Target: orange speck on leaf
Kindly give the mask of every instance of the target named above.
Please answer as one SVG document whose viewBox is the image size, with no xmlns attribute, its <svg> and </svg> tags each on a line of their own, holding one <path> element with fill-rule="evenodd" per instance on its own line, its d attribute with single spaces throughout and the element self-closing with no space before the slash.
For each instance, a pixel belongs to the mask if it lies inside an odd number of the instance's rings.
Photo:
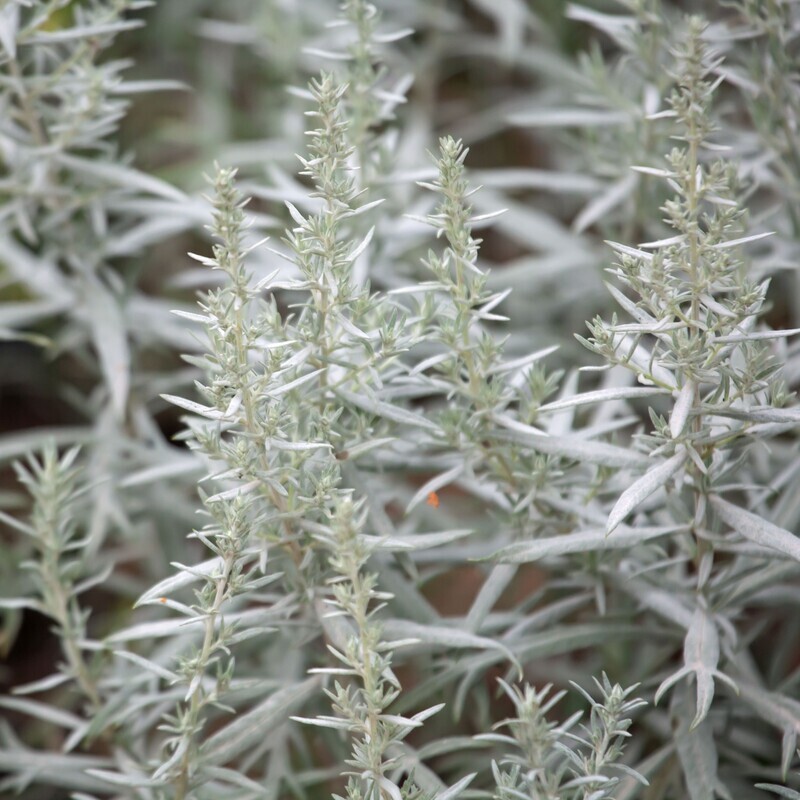
<svg viewBox="0 0 800 800">
<path fill-rule="evenodd" d="M 435 508 L 438 508 L 440 504 L 439 498 L 436 492 L 433 491 L 428 494 L 427 500 L 427 504 Z"/>
<path fill-rule="evenodd" d="M 166 597 L 161 597 L 160 599 L 159 597 L 159 602 L 164 603 L 168 602 Z"/>
</svg>

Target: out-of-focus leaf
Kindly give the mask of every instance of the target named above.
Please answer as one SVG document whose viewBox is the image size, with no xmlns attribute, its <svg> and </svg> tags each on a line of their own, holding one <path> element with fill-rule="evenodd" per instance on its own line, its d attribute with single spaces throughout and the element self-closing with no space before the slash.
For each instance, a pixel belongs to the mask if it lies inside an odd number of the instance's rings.
<svg viewBox="0 0 800 800">
<path fill-rule="evenodd" d="M 414 427 L 424 428 L 431 430 L 438 431 L 438 426 L 424 417 L 411 411 L 374 398 L 337 388 L 335 392 L 348 402 L 368 413 Z"/>
<path fill-rule="evenodd" d="M 762 719 L 785 733 L 790 732 L 796 735 L 800 735 L 800 702 L 793 698 L 785 695 L 769 691 L 755 684 L 740 678 L 737 682 L 740 698 L 750 706 Z"/>
<path fill-rule="evenodd" d="M 799 792 L 788 787 L 774 784 L 756 783 L 755 787 L 775 794 L 788 800 L 800 800 L 800 792 Z"/>
<path fill-rule="evenodd" d="M 471 773 L 460 780 L 455 784 L 436 795 L 436 800 L 455 800 L 470 784 L 477 774 L 478 773 Z"/>
<path fill-rule="evenodd" d="M 509 120 L 511 124 L 523 127 L 580 127 L 615 126 L 624 124 L 630 120 L 630 116 L 624 112 L 574 107 L 576 108 L 542 108 L 510 115 Z"/>
<path fill-rule="evenodd" d="M 164 780 L 155 780 L 140 773 L 127 774 L 111 770 L 93 769 L 89 769 L 86 773 L 108 784 L 127 787 L 156 787 L 164 784 Z"/>
<path fill-rule="evenodd" d="M 474 533 L 471 529 L 453 529 L 455 530 L 426 533 L 411 534 L 407 536 L 393 536 L 385 537 L 364 535 L 364 539 L 378 550 L 389 552 L 399 552 L 429 549 L 458 541 Z"/>
<path fill-rule="evenodd" d="M 522 46 L 532 16 L 530 8 L 524 0 L 471 0 L 472 4 L 491 17 L 500 33 L 500 40 L 498 44 L 499 53 L 512 61 Z"/>
<path fill-rule="evenodd" d="M 577 461 L 613 467 L 636 467 L 647 463 L 646 457 L 634 451 L 605 443 L 582 439 L 572 436 L 551 437 L 540 431 L 503 414 L 498 414 L 494 416 L 498 423 L 509 430 L 509 438 L 542 453 L 559 456 Z"/>
<path fill-rule="evenodd" d="M 70 712 L 39 701 L 8 697 L 0 697 L 0 707 L 20 712 L 70 730 L 82 725 L 84 720 Z"/>
<path fill-rule="evenodd" d="M 86 25 L 77 25 L 57 30 L 35 32 L 23 38 L 25 45 L 40 44 L 51 44 L 68 42 L 117 33 L 139 27 L 144 23 L 140 20 L 132 19 L 109 23 Z"/>
<path fill-rule="evenodd" d="M 670 417 L 670 431 L 673 438 L 677 438 L 682 434 L 686 424 L 694 397 L 695 389 L 695 385 L 694 381 L 687 378 L 678 395 Z"/>
<path fill-rule="evenodd" d="M 85 299 L 87 304 L 87 318 L 92 334 L 92 340 L 99 357 L 105 381 L 109 391 L 113 408 L 118 419 L 124 419 L 128 396 L 130 376 L 130 354 L 125 320 L 118 301 L 95 275 L 87 275 L 84 282 Z"/>
<path fill-rule="evenodd" d="M 718 779 L 717 775 L 718 757 L 713 732 L 710 721 L 706 720 L 694 727 L 692 721 L 695 716 L 695 705 L 690 693 L 684 689 L 673 706 L 673 712 L 678 716 L 674 739 L 684 776 L 684 784 L 688 793 L 689 800 L 714 800 L 717 794 Z"/>
<path fill-rule="evenodd" d="M 501 564 L 493 567 L 489 575 L 484 582 L 470 608 L 464 624 L 466 629 L 472 632 L 478 631 L 491 610 L 504 592 L 512 582 L 518 571 L 516 566 L 505 564 Z"/>
<path fill-rule="evenodd" d="M 157 482 L 174 477 L 201 471 L 204 469 L 203 464 L 194 457 L 184 457 L 176 459 L 171 453 L 168 460 L 164 460 L 156 465 L 132 472 L 119 483 L 120 488 L 129 488 Z"/>
<path fill-rule="evenodd" d="M 444 472 L 435 476 L 422 485 L 412 498 L 406 509 L 406 513 L 409 513 L 432 493 L 454 482 L 466 469 L 466 464 L 462 461 Z"/>
<path fill-rule="evenodd" d="M 111 758 L 70 754 L 61 754 L 57 752 L 41 752 L 5 747 L 0 749 L 0 770 L 7 773 L 33 773 L 38 783 L 70 789 L 102 792 L 108 792 L 108 785 L 90 774 L 92 769 L 113 768 L 114 764 Z"/>
<path fill-rule="evenodd" d="M 566 14 L 568 18 L 585 23 L 610 37 L 624 50 L 629 47 L 632 33 L 637 28 L 637 21 L 635 16 L 628 14 L 614 14 L 604 13 L 591 8 L 573 3 L 569 3 L 566 8 Z"/>
<path fill-rule="evenodd" d="M 568 408 L 600 403 L 623 399 L 635 399 L 667 394 L 667 390 L 656 387 L 620 387 L 603 389 L 579 394 L 542 405 L 539 409 L 539 413 L 562 410 Z"/>
<path fill-rule="evenodd" d="M 199 635 L 201 630 L 197 624 L 201 618 L 192 620 L 185 617 L 139 623 L 119 630 L 110 635 L 106 641 L 110 644 L 138 641 L 193 633 Z"/>
<path fill-rule="evenodd" d="M 516 656 L 522 662 L 530 658 L 541 659 L 575 651 L 579 649 L 599 647 L 609 643 L 641 638 L 643 630 L 641 626 L 622 623 L 614 623 L 604 620 L 598 624 L 582 624 L 562 625 L 530 635 L 522 635 L 514 640 L 507 640 L 506 644 L 513 649 Z M 439 698 L 443 690 L 463 675 L 473 670 L 484 671 L 505 659 L 505 654 L 495 648 L 461 659 L 447 670 L 435 675 L 412 688 L 405 690 L 393 707 L 403 712 L 423 704 L 430 698 Z"/>
<path fill-rule="evenodd" d="M 596 178 L 585 174 L 532 169 L 514 168 L 482 170 L 471 170 L 471 177 L 477 184 L 497 189 L 533 189 L 568 194 L 594 194 L 602 185 Z"/>
<path fill-rule="evenodd" d="M 177 674 L 166 669 L 158 664 L 135 653 L 126 651 L 115 651 L 117 656 L 134 663 L 146 670 L 164 679 L 173 683 L 178 683 L 180 679 Z"/>
<path fill-rule="evenodd" d="M 491 556 L 492 559 L 510 563 L 524 563 L 564 554 L 622 549 L 627 549 L 654 539 L 685 530 L 685 526 L 662 526 L 660 527 L 644 527 L 626 528 L 617 531 L 613 537 L 609 537 L 604 529 L 595 529 L 511 544 Z"/>
<path fill-rule="evenodd" d="M 684 666 L 662 683 L 655 695 L 656 702 L 672 686 L 688 674 L 694 674 L 696 683 L 696 712 L 690 730 L 693 730 L 705 720 L 713 700 L 715 687 L 714 682 L 715 678 L 720 678 L 730 685 L 737 692 L 737 686 L 726 676 L 717 669 L 720 653 L 719 639 L 715 623 L 708 611 L 698 606 L 684 640 Z"/>
<path fill-rule="evenodd" d="M 686 450 L 681 449 L 670 458 L 647 472 L 623 492 L 610 512 L 605 532 L 610 535 L 620 523 L 649 496 L 659 489 L 664 487 L 672 477 L 683 465 L 686 461 L 688 456 Z"/>
<path fill-rule="evenodd" d="M 576 232 L 581 233 L 601 219 L 605 218 L 611 211 L 625 201 L 633 192 L 638 182 L 638 176 L 634 173 L 630 173 L 612 184 L 608 189 L 597 196 L 584 207 L 575 219 L 572 227 Z"/>
<path fill-rule="evenodd" d="M 250 710 L 238 716 L 232 721 L 209 737 L 202 746 L 202 759 L 216 765 L 221 765 L 227 763 L 241 753 L 255 741 L 264 737 L 264 733 L 286 721 L 293 709 L 317 691 L 320 683 L 319 678 L 313 677 L 300 683 L 287 686 L 274 692 L 264 701 Z"/>
<path fill-rule="evenodd" d="M 70 680 L 70 676 L 63 673 L 57 673 L 48 677 L 25 684 L 14 687 L 13 692 L 16 695 L 23 695 L 47 691 L 60 685 Z"/>
<path fill-rule="evenodd" d="M 18 29 L 20 6 L 12 2 L 5 5 L 0 11 L 0 43 L 10 59 L 16 58 L 16 38 Z"/>
<path fill-rule="evenodd" d="M 460 649 L 496 650 L 503 654 L 510 662 L 517 665 L 517 659 L 505 644 L 492 638 L 481 636 L 459 629 L 442 625 L 426 625 L 395 619 L 386 621 L 384 625 L 384 633 L 388 639 L 413 639 L 429 647 L 450 647 Z"/>
<path fill-rule="evenodd" d="M 774 524 L 751 512 L 745 510 L 723 499 L 716 495 L 710 497 L 711 504 L 721 518 L 725 522 L 745 538 L 762 546 L 777 550 L 800 561 L 800 538 L 788 531 Z"/>
<path fill-rule="evenodd" d="M 157 178 L 130 167 L 117 163 L 89 159 L 63 153 L 57 156 L 57 160 L 65 167 L 79 174 L 83 174 L 119 187 L 137 190 L 178 202 L 188 202 L 186 195 L 182 192 L 168 183 Z"/>
</svg>

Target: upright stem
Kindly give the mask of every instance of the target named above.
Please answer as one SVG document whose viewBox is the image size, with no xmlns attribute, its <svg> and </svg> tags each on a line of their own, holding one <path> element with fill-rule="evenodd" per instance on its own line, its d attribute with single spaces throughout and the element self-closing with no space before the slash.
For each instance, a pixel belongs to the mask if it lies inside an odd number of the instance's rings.
<svg viewBox="0 0 800 800">
<path fill-rule="evenodd" d="M 689 320 L 691 326 L 690 337 L 695 338 L 701 336 L 700 318 L 701 308 L 700 304 L 702 268 L 700 249 L 700 203 L 698 182 L 701 177 L 698 152 L 702 135 L 698 130 L 690 108 L 688 123 L 688 183 L 686 196 L 688 221 L 689 267 L 689 275 L 691 287 L 691 302 Z M 694 514 L 693 521 L 696 529 L 701 527 L 705 516 L 705 503 L 696 482 L 702 478 L 696 466 L 692 465 L 688 468 L 694 472 Z M 692 402 L 691 430 L 694 435 L 698 435 L 702 429 L 700 382 L 694 379 Z M 699 568 L 703 557 L 709 546 L 705 539 L 695 535 L 696 547 L 696 568 Z M 693 377 L 684 373 L 683 380 L 689 380 Z"/>
<path fill-rule="evenodd" d="M 100 696 L 84 660 L 83 654 L 77 642 L 82 633 L 75 630 L 73 624 L 73 615 L 70 610 L 70 602 L 61 580 L 56 561 L 58 554 L 50 549 L 43 560 L 44 578 L 51 596 L 51 605 L 50 612 L 61 630 L 61 643 L 64 654 L 80 688 L 95 710 L 101 706 Z"/>
<path fill-rule="evenodd" d="M 197 731 L 200 712 L 204 704 L 202 681 L 214 643 L 216 620 L 224 600 L 230 574 L 235 562 L 236 552 L 229 552 L 225 557 L 222 574 L 216 580 L 215 594 L 212 606 L 206 613 L 204 624 L 204 637 L 202 646 L 195 665 L 195 676 L 201 675 L 191 696 L 187 717 L 186 732 L 184 740 L 188 739 L 181 761 L 181 767 L 175 783 L 175 800 L 184 800 L 189 787 L 189 773 L 195 734 Z"/>
<path fill-rule="evenodd" d="M 690 318 L 693 336 L 700 336 L 700 303 L 699 299 L 700 291 L 700 276 L 701 266 L 699 262 L 699 205 L 697 185 L 698 179 L 698 136 L 693 123 L 689 133 L 689 163 L 690 179 L 687 194 L 687 203 L 690 227 L 688 233 L 689 242 L 690 276 L 692 292 Z M 692 416 L 692 430 L 696 433 L 700 431 L 702 422 L 699 413 Z M 696 409 L 700 401 L 700 392 L 699 383 L 695 381 L 693 400 L 692 404 Z M 689 378 L 684 374 L 684 380 Z"/>
<path fill-rule="evenodd" d="M 19 100 L 22 113 L 22 117 L 26 126 L 30 132 L 35 144 L 40 147 L 46 145 L 47 141 L 47 137 L 39 117 L 24 86 L 24 79 L 16 58 L 10 58 L 9 62 L 9 69 L 16 85 L 16 93 Z"/>
<path fill-rule="evenodd" d="M 65 584 L 59 562 L 66 544 L 59 535 L 60 515 L 68 513 L 61 507 L 53 495 L 48 502 L 43 502 L 40 532 L 42 552 L 41 573 L 45 588 L 44 599 L 48 614 L 55 620 L 60 630 L 61 647 L 78 685 L 95 710 L 101 706 L 100 695 L 84 659 L 82 651 L 78 643 L 85 635 L 80 620 L 80 612 L 71 603 L 71 596 Z"/>
</svg>

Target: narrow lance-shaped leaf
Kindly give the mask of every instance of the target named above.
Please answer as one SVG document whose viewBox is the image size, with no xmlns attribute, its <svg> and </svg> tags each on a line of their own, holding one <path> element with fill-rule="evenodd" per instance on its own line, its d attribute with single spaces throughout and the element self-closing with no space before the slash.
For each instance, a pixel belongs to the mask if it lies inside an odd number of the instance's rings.
<svg viewBox="0 0 800 800">
<path fill-rule="evenodd" d="M 775 784 L 757 783 L 754 787 L 768 791 L 788 800 L 800 800 L 800 792 L 799 792 L 787 787 Z"/>
<path fill-rule="evenodd" d="M 57 673 L 35 681 L 14 687 L 13 694 L 18 695 L 23 695 L 47 691 L 70 680 L 70 676 L 63 673 Z"/>
<path fill-rule="evenodd" d="M 596 390 L 584 393 L 542 405 L 538 408 L 539 413 L 562 410 L 567 408 L 622 399 L 634 399 L 667 394 L 667 390 L 656 387 L 619 387 Z"/>
<path fill-rule="evenodd" d="M 469 529 L 454 529 L 445 531 L 426 533 L 411 534 L 407 536 L 392 536 L 384 537 L 378 536 L 362 535 L 362 538 L 377 550 L 388 552 L 397 552 L 429 549 L 451 543 L 471 535 L 473 531 Z"/>
<path fill-rule="evenodd" d="M 499 564 L 494 567 L 482 586 L 472 605 L 465 621 L 465 628 L 472 632 L 477 632 L 495 604 L 517 574 L 517 567 L 510 564 Z"/>
<path fill-rule="evenodd" d="M 110 758 L 69 754 L 63 754 L 56 752 L 38 752 L 26 749 L 5 747 L 0 749 L 0 769 L 5 773 L 24 773 L 35 775 L 37 783 L 74 790 L 83 790 L 97 792 L 108 792 L 108 785 L 98 777 L 92 777 L 94 768 L 113 767 L 113 762 Z"/>
<path fill-rule="evenodd" d="M 79 174 L 82 173 L 127 189 L 134 189 L 181 203 L 189 201 L 185 194 L 170 184 L 164 181 L 140 171 L 117 163 L 103 162 L 64 154 L 60 154 L 57 158 L 61 164 Z"/>
<path fill-rule="evenodd" d="M 713 701 L 715 686 L 714 681 L 717 676 L 738 691 L 734 683 L 717 669 L 720 653 L 719 639 L 715 623 L 707 610 L 697 607 L 684 640 L 684 666 L 661 684 L 655 696 L 656 703 L 665 692 L 682 678 L 691 673 L 695 674 L 696 686 L 696 711 L 690 730 L 694 730 L 706 717 Z"/>
<path fill-rule="evenodd" d="M 580 439 L 575 436 L 549 436 L 543 432 L 505 415 L 497 414 L 495 418 L 496 422 L 510 431 L 506 437 L 543 454 L 558 456 L 577 461 L 611 467 L 640 467 L 647 463 L 646 457 L 634 451 L 611 444 L 585 439 Z"/>
<path fill-rule="evenodd" d="M 269 696 L 266 700 L 249 711 L 236 717 L 233 721 L 213 734 L 204 744 L 202 750 L 203 759 L 217 765 L 226 763 L 241 753 L 257 739 L 263 739 L 265 733 L 288 719 L 289 712 L 318 689 L 320 679 L 313 677 L 300 683 L 291 685 L 278 690 Z"/>
<path fill-rule="evenodd" d="M 200 617 L 189 619 L 185 617 L 139 623 L 117 631 L 106 639 L 106 643 L 113 644 L 132 641 L 140 641 L 164 637 L 174 637 L 182 634 L 189 635 L 193 634 L 197 635 L 201 632 L 196 623 L 200 621 Z"/>
<path fill-rule="evenodd" d="M 116 416 L 120 419 L 124 416 L 129 387 L 130 355 L 124 318 L 116 298 L 109 292 L 95 276 L 89 276 L 86 281 L 85 286 L 89 325 L 91 329 L 93 342 L 97 352 Z"/>
<path fill-rule="evenodd" d="M 20 6 L 18 4 L 10 3 L 4 6 L 0 11 L 0 44 L 12 60 L 16 57 L 16 39 L 19 23 Z"/>
<path fill-rule="evenodd" d="M 774 524 L 751 512 L 745 510 L 715 495 L 710 498 L 711 504 L 717 512 L 720 518 L 745 538 L 762 546 L 779 551 L 795 559 L 800 561 L 800 539 L 789 531 Z"/>
<path fill-rule="evenodd" d="M 224 416 L 222 412 L 217 409 L 212 408 L 181 397 L 168 394 L 162 394 L 161 397 L 168 402 L 181 408 L 209 419 L 220 419 Z"/>
<path fill-rule="evenodd" d="M 632 172 L 612 184 L 603 192 L 599 194 L 584 207 L 573 222 L 573 228 L 577 233 L 581 233 L 599 220 L 605 217 L 632 194 L 638 182 L 638 175 Z"/>
<path fill-rule="evenodd" d="M 164 781 L 159 779 L 153 779 L 141 773 L 133 774 L 127 774 L 110 770 L 88 769 L 87 774 L 113 785 L 129 787 L 154 787 L 163 785 Z"/>
<path fill-rule="evenodd" d="M 684 775 L 684 780 L 688 795 L 688 800 L 715 800 L 717 783 L 718 755 L 710 722 L 706 720 L 692 729 L 691 721 L 694 703 L 688 690 L 684 690 L 673 706 L 673 711 L 679 716 L 678 725 L 674 735 L 678 755 Z"/>
<path fill-rule="evenodd" d="M 139 27 L 143 24 L 141 20 L 121 20 L 112 22 L 103 22 L 95 24 L 79 24 L 52 30 L 39 29 L 32 31 L 27 31 L 25 36 L 20 36 L 20 40 L 28 45 L 62 43 L 78 40 L 83 40 L 105 35 L 112 34 Z"/>
<path fill-rule="evenodd" d="M 26 714 L 66 729 L 73 729 L 83 724 L 83 720 L 74 714 L 42 702 L 20 698 L 0 697 L 0 707 Z"/>
<path fill-rule="evenodd" d="M 746 703 L 764 720 L 784 732 L 784 741 L 792 735 L 796 736 L 800 735 L 800 702 L 793 698 L 774 692 L 770 692 L 759 686 L 740 679 L 738 685 L 740 698 Z"/>
<path fill-rule="evenodd" d="M 517 659 L 503 643 L 492 638 L 476 635 L 472 633 L 443 625 L 426 625 L 400 620 L 387 620 L 384 626 L 384 633 L 389 638 L 408 639 L 415 639 L 422 643 L 447 647 L 470 649 L 493 650 L 499 651 L 517 667 Z"/>
<path fill-rule="evenodd" d="M 797 751 L 797 742 L 798 738 L 797 731 L 791 728 L 787 728 L 783 733 L 782 742 L 781 775 L 784 782 L 787 778 L 788 772 Z"/>
<path fill-rule="evenodd" d="M 687 459 L 687 452 L 682 449 L 666 461 L 648 471 L 623 492 L 610 513 L 605 533 L 610 534 L 626 517 L 648 497 L 657 490 L 665 486 L 672 477 L 683 465 Z"/>
<path fill-rule="evenodd" d="M 157 600 L 162 597 L 191 584 L 205 576 L 209 576 L 222 569 L 223 560 L 221 557 L 215 557 L 195 565 L 188 569 L 182 569 L 177 573 L 164 579 L 142 594 L 136 602 L 135 607 Z M 254 555 L 260 552 L 258 547 L 245 549 L 246 554 Z M 173 562 L 172 566 L 180 568 L 180 565 Z"/>
<path fill-rule="evenodd" d="M 629 116 L 623 112 L 578 108 L 551 108 L 513 114 L 508 120 L 515 125 L 529 127 L 543 127 L 592 126 L 619 125 L 629 120 Z"/>
<path fill-rule="evenodd" d="M 460 780 L 455 784 L 436 795 L 436 800 L 455 800 L 470 784 L 475 777 L 477 773 L 471 773 Z"/>
<path fill-rule="evenodd" d="M 463 461 L 443 473 L 436 475 L 419 488 L 407 506 L 406 513 L 410 512 L 433 492 L 435 492 L 453 482 L 464 472 L 466 465 Z"/>
<path fill-rule="evenodd" d="M 685 526 L 663 526 L 659 527 L 640 527 L 618 530 L 614 537 L 608 537 L 604 528 L 599 528 L 559 536 L 549 537 L 511 544 L 496 553 L 489 558 L 507 563 L 527 563 L 550 557 L 573 553 L 590 552 L 620 549 L 626 549 L 659 537 L 685 530 Z"/>
<path fill-rule="evenodd" d="M 622 590 L 632 595 L 643 607 L 651 610 L 664 620 L 672 624 L 676 624 L 688 630 L 693 620 L 693 611 L 687 607 L 682 598 L 678 598 L 674 593 L 663 589 L 656 588 L 651 582 L 647 582 L 634 577 L 629 577 L 621 582 Z"/>
<path fill-rule="evenodd" d="M 363 395 L 337 388 L 336 392 L 342 399 L 368 413 L 391 420 L 398 423 L 431 430 L 438 431 L 438 426 L 434 423 L 420 415 L 387 402 L 382 401 Z"/>
<path fill-rule="evenodd" d="M 684 384 L 679 393 L 670 418 L 670 431 L 673 438 L 677 438 L 683 433 L 691 408 L 695 390 L 695 384 L 691 379 L 687 379 Z"/>
</svg>

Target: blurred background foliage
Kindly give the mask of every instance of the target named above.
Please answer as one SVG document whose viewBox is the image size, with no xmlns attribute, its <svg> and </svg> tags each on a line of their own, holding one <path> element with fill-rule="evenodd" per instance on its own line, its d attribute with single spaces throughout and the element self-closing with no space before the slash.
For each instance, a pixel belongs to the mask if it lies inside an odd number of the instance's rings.
<svg viewBox="0 0 800 800">
<path fill-rule="evenodd" d="M 454 133 L 468 145 L 472 181 L 485 187 L 475 199 L 477 211 L 509 210 L 484 235 L 482 258 L 492 269 L 492 285 L 514 289 L 505 307 L 514 327 L 509 348 L 521 352 L 560 343 L 555 360 L 568 370 L 584 358 L 572 335 L 610 304 L 601 281 L 611 258 L 602 240 L 658 239 L 663 189 L 629 172 L 631 164 L 655 164 L 668 145 L 643 119 L 669 88 L 666 67 L 679 14 L 696 11 L 710 17 L 728 54 L 728 77 L 719 107 L 728 134 L 734 133 L 755 219 L 780 229 L 757 263 L 789 266 L 797 251 L 797 201 L 800 170 L 795 132 L 797 77 L 764 58 L 766 51 L 790 61 L 796 20 L 792 4 L 769 3 L 771 18 L 759 3 L 615 1 L 576 4 L 553 0 L 425 0 L 386 0 L 379 5 L 385 29 L 413 28 L 414 33 L 387 51 L 388 67 L 409 95 L 400 110 L 397 169 L 381 178 L 388 184 L 404 184 L 396 200 L 400 212 L 420 213 L 424 201 L 407 190 L 408 179 L 432 174 L 425 152 L 441 134 Z M 302 152 L 305 102 L 300 90 L 319 69 L 332 66 L 325 52 L 334 48 L 337 2 L 297 0 L 181 0 L 120 12 L 130 25 L 99 49 L 98 63 L 124 65 L 124 81 L 167 83 L 134 86 L 102 141 L 131 158 L 138 170 L 177 188 L 176 197 L 160 188 L 119 210 L 136 218 L 113 232 L 103 266 L 121 319 L 131 367 L 124 423 L 102 412 L 112 394 L 80 305 L 50 310 L 36 291 L 43 278 L 8 269 L 26 239 L 18 230 L 0 259 L 0 326 L 48 338 L 45 346 L 29 337 L 5 336 L 0 345 L 0 460 L 6 465 L 38 441 L 94 441 L 95 478 L 112 474 L 95 526 L 114 508 L 116 532 L 152 528 L 146 538 L 127 539 L 130 560 L 153 567 L 177 556 L 194 511 L 193 467 L 174 454 L 159 475 L 172 479 L 168 486 L 147 477 L 179 428 L 178 415 L 157 398 L 160 391 L 185 391 L 194 376 L 178 355 L 195 344 L 167 310 L 188 306 L 210 277 L 184 256 L 202 246 L 204 211 L 196 199 L 215 161 L 237 167 L 266 233 L 278 234 L 289 219 L 283 202 L 298 195 L 295 152 Z M 25 617 L 35 635 L 23 637 L 2 669 L 2 680 L 11 684 L 49 658 L 46 628 L 31 611 Z M 396 258 L 370 277 L 376 286 L 394 287 L 419 271 L 422 238 L 411 229 Z M 797 273 L 778 271 L 771 292 L 770 322 L 778 328 L 798 324 Z M 67 30 L 89 2 L 52 2 L 44 31 Z M 9 612 L 0 644 L 7 655 L 18 634 L 22 614 Z M 9 510 L 23 503 L 6 468 L 0 501 Z M 11 586 L 23 553 L 9 549 L 0 568 Z M 25 175 L 9 159 L 4 166 L 0 195 Z M 151 494 L 145 503 L 135 494 L 132 509 L 124 489 L 146 483 Z M 790 378 L 797 378 L 799 358 L 786 358 Z M 754 76 L 760 77 L 772 94 L 754 91 Z M 121 431 L 125 438 L 101 435 L 103 426 Z M 787 14 L 784 26 L 776 30 L 773 16 Z"/>
<path fill-rule="evenodd" d="M 208 208 L 199 198 L 215 162 L 239 168 L 242 193 L 252 195 L 256 234 L 280 238 L 289 218 L 284 201 L 303 203 L 307 188 L 297 176 L 297 153 L 305 151 L 305 87 L 337 50 L 336 0 L 163 0 L 152 5 L 71 1 L 32 3 L 50 12 L 40 32 L 51 34 L 53 51 L 30 58 L 19 48 L 22 74 L 55 72 L 68 59 L 86 59 L 86 80 L 72 93 L 78 106 L 97 78 L 99 105 L 74 112 L 95 115 L 97 127 L 65 141 L 44 178 L 17 156 L 13 143 L 19 135 L 20 78 L 3 36 L 0 177 L 0 257 L 0 509 L 15 513 L 26 504 L 9 463 L 45 439 L 87 445 L 92 545 L 100 563 L 118 564 L 113 587 L 98 587 L 89 594 L 95 636 L 121 626 L 133 599 L 175 560 L 187 561 L 185 535 L 195 523 L 197 465 L 172 438 L 181 428 L 179 413 L 159 399 L 159 393 L 190 394 L 196 371 L 179 357 L 200 347 L 169 309 L 193 309 L 196 291 L 216 279 L 184 256 L 207 247 Z M 652 0 L 381 0 L 382 31 L 414 31 L 380 52 L 389 83 L 408 98 L 395 112 L 399 120 L 390 158 L 376 160 L 371 178 L 397 213 L 370 278 L 374 288 L 396 288 L 421 275 L 428 234 L 400 216 L 429 214 L 432 202 L 412 181 L 433 176 L 427 152 L 441 135 L 454 134 L 467 144 L 476 213 L 508 210 L 480 233 L 492 289 L 513 288 L 501 311 L 510 318 L 509 356 L 561 344 L 550 362 L 571 376 L 587 356 L 573 336 L 612 305 L 602 281 L 613 259 L 603 241 L 645 242 L 666 236 L 660 210 L 666 188 L 629 167 L 656 167 L 671 146 L 667 131 L 648 122 L 671 89 L 668 66 L 681 14 L 701 12 L 711 20 L 710 37 L 726 57 L 716 112 L 748 196 L 752 229 L 778 231 L 754 251 L 753 274 L 772 276 L 767 321 L 775 329 L 800 326 L 800 295 L 796 270 L 800 222 L 800 163 L 796 37 L 800 25 L 795 3 Z M 57 656 L 57 641 L 36 611 L 2 611 L 0 683 L 10 686 L 46 675 Z M 424 592 L 444 616 L 465 613 L 482 583 L 482 571 L 472 566 L 454 569 L 440 590 L 431 579 Z M 83 13 L 100 13 L 114 6 L 120 26 L 91 38 L 80 55 L 57 38 Z M 0 577 L 5 594 L 13 594 L 29 546 L 5 535 Z M 534 568 L 520 576 L 504 602 L 532 596 L 544 577 Z M 124 154 L 141 179 L 90 168 L 113 153 Z M 800 380 L 800 355 L 796 345 L 781 345 L 790 389 Z M 64 131 L 65 104 L 57 109 L 43 97 L 43 119 L 53 112 L 49 142 Z M 7 30 L 14 6 L 29 14 L 28 4 L 0 3 L 0 32 Z M 91 202 L 95 192 L 110 197 L 103 220 Z M 255 276 L 269 272 L 272 262 L 253 254 Z M 612 665 L 625 657 L 620 649 L 591 660 Z M 89 306 L 108 309 L 100 323 L 86 312 Z M 591 374 L 580 377 L 582 389 L 599 385 Z"/>
</svg>

